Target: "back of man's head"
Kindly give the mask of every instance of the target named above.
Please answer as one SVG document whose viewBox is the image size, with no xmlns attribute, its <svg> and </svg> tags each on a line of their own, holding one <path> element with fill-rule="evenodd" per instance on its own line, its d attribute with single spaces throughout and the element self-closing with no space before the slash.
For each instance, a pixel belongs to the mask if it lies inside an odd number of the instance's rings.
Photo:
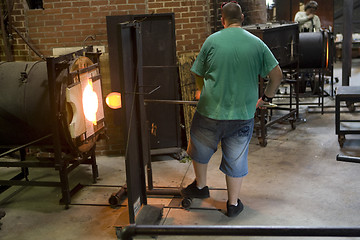
<svg viewBox="0 0 360 240">
<path fill-rule="evenodd" d="M 243 19 L 242 15 L 242 11 L 241 7 L 238 3 L 230 2 L 222 6 L 221 10 L 222 16 L 228 23 L 228 25 L 238 23 L 236 24 L 241 24 Z"/>
</svg>

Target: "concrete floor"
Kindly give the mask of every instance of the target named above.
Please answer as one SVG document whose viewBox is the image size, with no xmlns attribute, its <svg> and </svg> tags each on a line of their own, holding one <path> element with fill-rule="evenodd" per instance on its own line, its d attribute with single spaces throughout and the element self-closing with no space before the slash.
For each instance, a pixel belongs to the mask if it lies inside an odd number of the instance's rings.
<svg viewBox="0 0 360 240">
<path fill-rule="evenodd" d="M 274 125 L 268 129 L 268 143 L 266 147 L 259 146 L 257 138 L 253 137 L 249 154 L 249 174 L 244 180 L 241 197 L 246 209 L 236 218 L 229 218 L 225 215 L 227 195 L 225 189 L 225 178 L 218 168 L 221 155 L 220 151 L 216 152 L 209 165 L 208 184 L 211 189 L 211 199 L 193 201 L 194 209 L 186 210 L 179 208 L 179 201 L 170 197 L 148 196 L 149 205 L 161 204 L 165 206 L 160 224 L 165 225 L 222 225 L 245 226 L 297 226 L 320 227 L 358 227 L 360 222 L 360 164 L 335 161 L 338 153 L 360 157 L 360 137 L 353 135 L 348 136 L 343 148 L 340 148 L 335 133 L 335 125 L 334 114 L 328 113 L 324 114 L 312 113 L 308 106 L 302 106 L 300 113 L 302 120 L 298 122 L 294 131 L 287 122 Z M 125 183 L 125 165 L 123 157 L 97 156 L 100 178 L 96 184 L 91 184 L 91 169 L 86 166 L 79 167 L 71 176 L 70 183 L 79 181 L 83 184 L 90 184 L 74 195 L 70 208 L 66 210 L 58 203 L 62 193 L 59 188 L 45 187 L 13 187 L 0 195 L 0 208 L 6 210 L 6 216 L 1 219 L 0 239 L 5 240 L 71 240 L 76 239 L 99 240 L 117 239 L 115 227 L 120 226 L 127 209 L 125 201 L 123 206 L 111 208 L 108 203 L 109 196 Z M 161 160 L 152 163 L 155 187 L 178 187 L 188 185 L 194 177 L 191 162 L 182 163 L 168 156 L 161 156 Z M 56 170 L 33 169 L 30 173 L 30 177 L 40 180 L 58 178 Z M 270 238 L 252 237 L 193 237 L 174 236 L 170 237 L 157 237 L 161 239 L 280 239 L 275 237 Z M 350 85 L 360 85 L 360 61 L 355 61 Z M 14 169 L 0 169 L 1 177 L 12 176 Z M 334 75 L 341 80 L 341 63 L 337 63 Z M 334 106 L 334 100 L 328 96 L 324 105 Z M 301 238 L 281 237 L 281 239 L 305 239 Z M 355 118 L 359 113 L 351 113 Z M 325 239 L 323 238 L 305 238 L 309 239 Z M 136 237 L 141 239 L 150 237 Z"/>
</svg>

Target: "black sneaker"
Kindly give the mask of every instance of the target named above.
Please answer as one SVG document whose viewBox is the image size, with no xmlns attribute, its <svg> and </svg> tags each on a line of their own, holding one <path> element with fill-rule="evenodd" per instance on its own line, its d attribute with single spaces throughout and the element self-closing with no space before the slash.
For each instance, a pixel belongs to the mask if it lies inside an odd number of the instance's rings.
<svg viewBox="0 0 360 240">
<path fill-rule="evenodd" d="M 194 180 L 194 182 L 189 185 L 181 190 L 181 194 L 183 197 L 198 198 L 209 198 L 210 196 L 208 186 L 203 187 L 202 189 L 198 189 L 197 185 L 196 184 L 196 180 Z"/>
<path fill-rule="evenodd" d="M 231 205 L 230 206 L 228 201 L 227 204 L 227 216 L 230 217 L 234 217 L 238 215 L 243 211 L 244 207 L 241 201 L 239 200 L 241 199 L 238 199 L 238 203 L 237 206 Z"/>
</svg>

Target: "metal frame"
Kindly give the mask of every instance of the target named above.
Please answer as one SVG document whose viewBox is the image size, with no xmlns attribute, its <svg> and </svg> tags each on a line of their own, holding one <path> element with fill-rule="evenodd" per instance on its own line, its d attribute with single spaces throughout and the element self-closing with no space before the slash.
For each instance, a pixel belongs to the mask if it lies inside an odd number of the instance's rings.
<svg viewBox="0 0 360 240">
<path fill-rule="evenodd" d="M 51 108 L 50 119 L 52 126 L 52 133 L 46 136 L 20 146 L 0 146 L 3 148 L 12 148 L 0 155 L 0 158 L 18 151 L 20 152 L 20 162 L 8 161 L 0 160 L 0 167 L 20 167 L 21 169 L 20 173 L 8 180 L 0 180 L 0 194 L 8 189 L 12 186 L 45 186 L 60 187 L 62 192 L 62 198 L 60 201 L 67 209 L 71 201 L 71 197 L 76 191 L 80 189 L 81 185 L 77 184 L 73 189 L 70 189 L 69 178 L 69 174 L 77 167 L 82 164 L 92 165 L 93 182 L 96 182 L 98 175 L 98 171 L 95 154 L 95 145 L 90 151 L 75 159 L 70 156 L 62 154 L 63 147 L 60 139 L 61 113 L 58 108 L 59 104 L 59 100 L 58 96 L 56 79 L 60 69 L 68 68 L 68 62 L 78 56 L 88 55 L 93 60 L 99 63 L 99 53 L 91 53 L 93 47 L 89 47 L 70 54 L 60 56 L 56 58 L 50 57 L 46 59 L 48 76 L 49 98 Z M 53 148 L 54 152 L 53 156 L 49 156 L 54 160 L 40 161 L 26 161 L 26 148 L 34 145 L 38 146 L 40 145 Z M 29 168 L 53 168 L 59 172 L 60 181 L 33 181 L 28 178 L 29 172 Z M 44 144 L 44 140 L 51 139 L 51 144 L 47 141 Z"/>
<path fill-rule="evenodd" d="M 344 141 L 345 143 L 345 135 L 348 134 L 360 134 L 360 130 L 351 129 L 347 130 L 341 130 L 340 124 L 343 122 L 360 122 L 360 119 L 356 120 L 357 119 L 351 120 L 341 120 L 341 102 L 346 102 L 350 112 L 354 112 L 355 109 L 353 104 L 360 101 L 360 87 L 358 86 L 340 86 L 337 90 L 336 96 L 335 111 L 335 115 L 336 133 L 338 136 L 338 140 L 340 147 L 343 147 Z"/>
</svg>

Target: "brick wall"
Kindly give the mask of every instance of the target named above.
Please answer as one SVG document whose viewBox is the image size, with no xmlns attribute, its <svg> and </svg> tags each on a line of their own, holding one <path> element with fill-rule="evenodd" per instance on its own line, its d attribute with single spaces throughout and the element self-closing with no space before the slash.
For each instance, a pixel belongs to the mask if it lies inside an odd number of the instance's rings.
<svg viewBox="0 0 360 240">
<path fill-rule="evenodd" d="M 44 56 L 51 56 L 53 47 L 64 47 L 81 46 L 85 44 L 100 45 L 107 45 L 106 20 L 106 16 L 113 15 L 143 14 L 154 13 L 162 13 L 175 12 L 177 54 L 198 51 L 203 41 L 210 33 L 210 8 L 212 0 L 180 0 L 176 1 L 166 0 L 93 0 L 86 1 L 78 0 L 44 0 L 44 9 L 29 9 L 25 0 L 14 0 L 14 9 L 12 13 L 14 25 L 27 40 Z M 16 60 L 28 60 L 39 59 L 34 52 L 29 49 L 16 33 L 13 32 L 13 53 Z M 3 49 L 1 50 L 1 60 L 5 60 Z M 89 36 L 95 36 L 95 40 L 87 38 Z M 3 43 L 1 38 L 1 47 L 3 48 Z"/>
<path fill-rule="evenodd" d="M 208 0 L 98 0 L 43 0 L 43 5 L 44 9 L 29 9 L 25 0 L 14 0 L 14 7 L 12 13 L 13 24 L 34 48 L 44 56 L 51 56 L 53 53 L 53 48 L 66 47 L 75 47 L 87 45 L 102 45 L 107 47 L 106 16 L 115 15 L 143 14 L 156 13 L 166 13 L 175 12 L 176 49 L 178 55 L 191 52 L 198 52 L 204 40 L 210 33 L 210 19 L 211 5 L 212 1 Z M 98 153 L 103 154 L 124 153 L 124 143 L 120 141 L 122 132 L 122 128 L 112 124 L 112 113 L 110 109 L 106 108 L 105 113 L 108 131 L 109 141 L 101 140 L 97 145 Z M 32 61 L 41 59 L 24 43 L 24 41 L 13 31 L 12 48 L 12 52 L 16 61 Z M 110 92 L 110 78 L 108 72 L 108 54 L 106 53 L 101 56 L 101 69 L 103 77 L 103 91 L 104 95 Z M 1 35 L 0 46 L 0 61 L 5 61 L 4 46 Z"/>
</svg>

